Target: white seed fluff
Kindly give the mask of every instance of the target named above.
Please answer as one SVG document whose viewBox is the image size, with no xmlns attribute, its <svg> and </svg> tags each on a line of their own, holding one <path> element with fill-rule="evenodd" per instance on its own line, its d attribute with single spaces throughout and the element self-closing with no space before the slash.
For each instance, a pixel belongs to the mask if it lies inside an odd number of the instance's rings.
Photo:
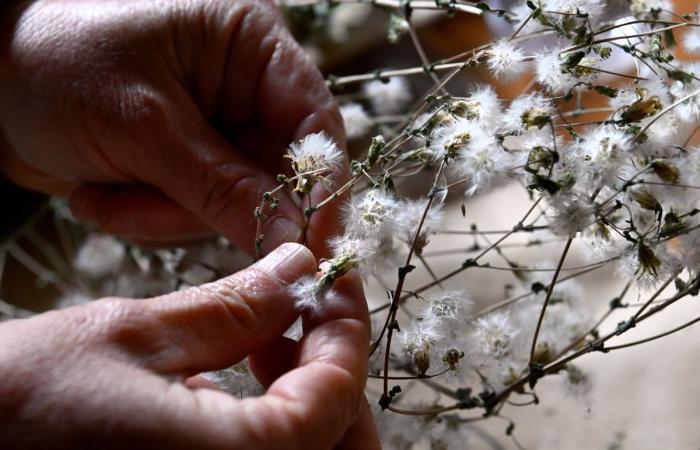
<svg viewBox="0 0 700 450">
<path fill-rule="evenodd" d="M 519 77 L 527 68 L 525 61 L 525 56 L 521 49 L 517 47 L 511 42 L 507 40 L 502 40 L 495 43 L 488 52 L 488 57 L 487 64 L 489 69 L 496 78 L 503 81 L 511 81 Z"/>
<path fill-rule="evenodd" d="M 337 169 L 342 162 L 343 153 L 333 140 L 324 133 L 326 132 L 322 132 L 308 135 L 299 142 L 290 144 L 288 155 L 294 164 L 297 174 L 311 172 Z"/>
</svg>

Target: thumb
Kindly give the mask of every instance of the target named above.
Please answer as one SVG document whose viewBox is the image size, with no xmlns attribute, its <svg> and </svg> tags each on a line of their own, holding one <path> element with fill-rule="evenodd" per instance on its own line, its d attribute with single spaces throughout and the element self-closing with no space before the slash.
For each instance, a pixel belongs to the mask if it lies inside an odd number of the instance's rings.
<svg viewBox="0 0 700 450">
<path fill-rule="evenodd" d="M 286 331 L 298 316 L 294 301 L 288 290 L 288 284 L 305 275 L 314 274 L 317 263 L 310 251 L 302 245 L 292 243 L 283 245 L 250 267 L 231 276 L 212 283 L 141 302 L 123 302 L 126 313 L 110 315 L 121 318 L 111 328 L 120 348 L 148 368 L 158 373 L 187 375 L 230 366 L 268 345 Z"/>
</svg>

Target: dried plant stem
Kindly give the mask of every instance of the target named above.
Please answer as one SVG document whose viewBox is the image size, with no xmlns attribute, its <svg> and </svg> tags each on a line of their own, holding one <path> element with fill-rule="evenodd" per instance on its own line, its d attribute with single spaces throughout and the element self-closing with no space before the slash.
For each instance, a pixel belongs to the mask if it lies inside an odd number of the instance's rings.
<svg viewBox="0 0 700 450">
<path fill-rule="evenodd" d="M 563 250 L 558 264 L 551 281 L 549 284 L 535 330 L 531 346 L 529 363 L 531 366 L 534 362 L 537 342 L 540 330 L 553 290 L 562 267 L 573 241 L 573 237 L 570 237 L 567 241 Z"/>
<path fill-rule="evenodd" d="M 650 127 L 655 123 L 662 117 L 670 111 L 679 105 L 699 95 L 700 95 L 700 90 L 699 90 L 687 95 L 668 106 L 661 111 L 648 123 L 641 129 L 635 137 L 635 140 L 639 140 Z"/>
<path fill-rule="evenodd" d="M 384 365 L 383 398 L 386 398 L 389 404 L 391 400 L 388 397 L 388 379 L 390 351 L 394 328 L 393 323 L 396 318 L 396 314 L 398 311 L 399 301 L 407 275 L 410 271 L 412 257 L 416 250 L 427 215 L 431 208 L 435 199 L 437 185 L 441 175 L 447 162 L 443 160 L 436 174 L 432 187 L 428 196 L 428 202 L 417 228 L 403 268 L 399 269 L 397 285 L 392 295 L 392 304 L 389 311 L 385 325 L 377 341 L 381 341 L 384 331 L 388 329 L 387 333 L 387 339 L 384 358 Z M 377 350 L 375 345 L 373 350 Z"/>
<path fill-rule="evenodd" d="M 700 321 L 700 317 L 698 317 L 684 324 L 662 333 L 643 339 L 627 343 L 614 346 L 607 346 L 604 350 L 609 351 L 616 350 L 635 346 L 653 341 L 672 334 L 687 328 Z"/>
<path fill-rule="evenodd" d="M 409 0 L 405 2 L 398 0 L 332 0 L 331 3 L 342 4 L 348 4 L 352 3 L 359 4 L 370 4 L 382 7 L 394 9 L 402 9 L 407 8 L 419 10 L 444 11 L 455 11 L 475 15 L 482 15 L 483 11 L 476 7 L 460 3 L 452 3 L 447 6 L 442 6 L 431 0 Z M 276 0 L 276 3 L 281 6 L 293 7 L 310 6 L 318 3 L 318 0 Z"/>
</svg>

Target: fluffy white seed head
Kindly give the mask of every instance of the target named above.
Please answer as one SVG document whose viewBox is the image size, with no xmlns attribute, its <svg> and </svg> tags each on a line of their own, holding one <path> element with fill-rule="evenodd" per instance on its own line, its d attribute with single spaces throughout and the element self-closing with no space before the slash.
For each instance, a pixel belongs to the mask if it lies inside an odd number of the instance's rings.
<svg viewBox="0 0 700 450">
<path fill-rule="evenodd" d="M 550 223 L 551 231 L 556 234 L 566 236 L 572 236 L 595 222 L 594 213 L 596 208 L 590 201 L 585 194 L 580 194 L 571 192 L 562 192 L 552 198 L 550 202 L 552 208 L 548 216 Z"/>
<path fill-rule="evenodd" d="M 500 40 L 492 46 L 488 53 L 488 57 L 487 64 L 489 69 L 496 78 L 503 81 L 511 81 L 519 77 L 527 68 L 523 51 L 508 40 Z"/>
<path fill-rule="evenodd" d="M 560 49 L 545 50 L 547 51 L 535 57 L 537 81 L 546 87 L 549 92 L 555 94 L 560 95 L 565 94 L 577 87 L 577 83 L 582 82 L 592 82 L 595 78 L 595 72 L 586 70 L 585 67 L 594 67 L 594 61 L 590 59 L 583 59 L 577 64 L 578 69 L 572 68 L 566 69 L 567 57 L 571 57 L 573 54 L 562 54 Z"/>
<path fill-rule="evenodd" d="M 692 27 L 683 34 L 682 40 L 683 48 L 687 51 L 694 54 L 700 54 L 700 27 Z"/>
<path fill-rule="evenodd" d="M 514 340 L 518 333 L 518 331 L 509 314 L 496 312 L 488 315 L 477 320 L 475 332 L 477 340 L 480 346 L 479 351 L 483 354 L 498 359 L 502 359 L 507 357 L 512 353 Z"/>
<path fill-rule="evenodd" d="M 453 291 L 445 290 L 427 297 L 428 304 L 421 315 L 425 318 L 437 320 L 459 320 L 466 321 L 470 316 L 473 304 L 472 300 L 460 291 Z"/>
<path fill-rule="evenodd" d="M 554 113 L 554 109 L 552 105 L 552 101 L 539 93 L 534 93 L 516 98 L 510 105 L 503 118 L 503 126 L 508 131 L 522 132 L 528 130 L 541 128 Z"/>
<path fill-rule="evenodd" d="M 427 205 L 427 200 L 423 199 L 419 200 L 401 200 L 396 210 L 395 221 L 397 230 L 403 241 L 409 244 L 413 243 L 416 231 L 420 223 Z M 433 203 L 426 216 L 419 236 L 419 240 L 426 244 L 429 235 L 442 224 L 444 217 L 444 213 L 442 208 L 442 204 L 437 204 Z"/>
<path fill-rule="evenodd" d="M 628 161 L 631 156 L 632 144 L 634 136 L 611 125 L 605 125 L 596 128 L 582 136 L 581 140 L 575 148 L 574 157 L 578 159 L 579 174 L 578 179 L 595 190 L 597 182 L 602 181 L 611 186 L 618 182 L 619 169 Z"/>
<path fill-rule="evenodd" d="M 355 198 L 346 209 L 345 216 L 346 231 L 358 236 L 375 237 L 381 238 L 391 235 L 393 230 L 394 217 L 398 202 L 394 194 L 388 192 L 382 189 L 371 189 L 365 194 Z"/>
<path fill-rule="evenodd" d="M 301 278 L 289 286 L 289 292 L 295 300 L 296 308 L 300 311 L 308 311 L 312 314 L 317 314 L 330 303 L 336 301 L 337 295 L 334 290 L 330 287 L 323 286 L 317 278 L 312 276 L 307 276 Z"/>
<path fill-rule="evenodd" d="M 288 154 L 294 165 L 296 174 L 301 174 L 309 172 L 333 170 L 339 167 L 342 162 L 343 157 L 343 153 L 333 140 L 323 132 L 308 135 L 300 141 L 291 144 L 289 148 Z"/>
</svg>

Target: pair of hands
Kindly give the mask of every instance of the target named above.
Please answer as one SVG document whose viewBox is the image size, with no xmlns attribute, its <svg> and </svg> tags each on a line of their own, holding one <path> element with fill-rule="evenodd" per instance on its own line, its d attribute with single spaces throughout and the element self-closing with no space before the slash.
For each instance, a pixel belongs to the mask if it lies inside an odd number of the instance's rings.
<svg viewBox="0 0 700 450">
<path fill-rule="evenodd" d="M 287 171 L 282 156 L 290 142 L 322 129 L 344 143 L 342 120 L 320 74 L 287 32 L 272 2 L 259 0 L 36 0 L 6 3 L 0 13 L 0 172 L 17 184 L 52 194 L 69 195 L 73 214 L 110 232 L 142 244 L 161 245 L 204 239 L 215 230 L 252 253 L 256 224 L 252 212 L 264 192 L 276 187 L 274 174 Z M 316 270 L 315 256 L 326 256 L 326 238 L 339 230 L 338 204 L 322 209 L 305 225 L 301 206 L 283 193 L 276 214 L 266 221 L 264 249 L 269 252 L 283 242 L 303 240 L 314 253 L 297 244 L 285 244 L 252 267 L 213 284 L 142 302 L 113 299 L 0 325 L 0 418 L 4 427 L 0 442 L 12 448 L 110 447 L 227 448 L 371 448 L 379 445 L 363 392 L 369 336 L 367 312 L 360 281 L 352 274 L 336 282 L 343 300 L 319 316 L 304 319 L 305 337 L 298 343 L 281 337 L 297 316 L 285 284 Z M 262 398 L 239 401 L 213 389 L 195 389 L 204 383 L 192 375 L 233 364 L 249 355 L 253 372 L 268 389 Z M 311 195 L 313 203 L 327 195 L 321 185 Z"/>
</svg>

